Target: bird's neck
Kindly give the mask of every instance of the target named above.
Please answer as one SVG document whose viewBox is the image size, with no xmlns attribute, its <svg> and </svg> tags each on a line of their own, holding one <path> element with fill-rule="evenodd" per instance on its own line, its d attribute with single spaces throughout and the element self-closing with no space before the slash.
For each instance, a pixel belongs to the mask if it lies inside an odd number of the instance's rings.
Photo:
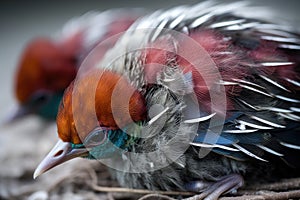
<svg viewBox="0 0 300 200">
<path fill-rule="evenodd" d="M 114 156 L 115 155 L 120 155 L 125 152 L 131 151 L 131 150 L 134 145 L 138 140 L 141 133 L 142 127 L 142 122 L 138 122 L 133 126 L 128 126 L 122 129 L 110 130 L 108 130 L 107 135 L 108 135 L 108 139 L 102 144 L 92 148 L 89 152 L 89 156 L 86 158 L 91 159 L 99 159 L 110 158 Z"/>
<path fill-rule="evenodd" d="M 63 96 L 63 92 L 58 92 L 51 95 L 51 96 L 42 106 L 38 107 L 35 113 L 47 120 L 55 120 L 57 115 L 59 105 L 61 100 Z"/>
</svg>

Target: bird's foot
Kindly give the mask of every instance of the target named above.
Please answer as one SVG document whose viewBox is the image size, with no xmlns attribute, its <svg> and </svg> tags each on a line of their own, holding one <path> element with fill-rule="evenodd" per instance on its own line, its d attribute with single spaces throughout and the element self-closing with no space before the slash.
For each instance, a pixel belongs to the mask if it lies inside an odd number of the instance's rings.
<svg viewBox="0 0 300 200">
<path fill-rule="evenodd" d="M 197 195 L 195 197 L 187 198 L 190 200 L 197 199 L 212 200 L 216 200 L 223 194 L 229 193 L 233 193 L 244 184 L 244 181 L 242 176 L 238 174 L 231 174 L 220 178 L 220 179 L 215 182 L 195 181 L 191 182 L 187 184 L 186 189 L 190 191 L 201 192 L 203 192 L 201 194 Z"/>
</svg>

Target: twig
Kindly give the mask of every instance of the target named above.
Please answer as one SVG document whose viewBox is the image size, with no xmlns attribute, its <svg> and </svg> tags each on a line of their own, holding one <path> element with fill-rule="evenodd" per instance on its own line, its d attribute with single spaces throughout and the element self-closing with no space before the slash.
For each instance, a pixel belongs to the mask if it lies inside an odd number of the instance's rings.
<svg viewBox="0 0 300 200">
<path fill-rule="evenodd" d="M 294 190 L 296 191 L 280 192 L 279 193 L 273 192 L 260 192 L 260 194 L 254 195 L 246 195 L 234 197 L 223 197 L 218 200 L 280 200 L 295 199 L 299 199 L 300 197 L 300 190 Z M 155 199 L 164 200 L 175 200 L 175 199 L 168 196 L 163 195 L 159 194 L 148 194 L 150 195 L 146 195 L 138 199 L 139 200 L 151 200 Z M 198 195 L 196 195 L 189 198 L 191 199 L 201 199 L 204 197 L 200 194 Z"/>
<path fill-rule="evenodd" d="M 179 196 L 177 195 L 186 196 L 195 195 L 195 193 L 191 192 L 170 191 L 158 191 L 160 190 L 155 191 L 151 190 L 135 189 L 128 188 L 114 187 L 107 187 L 91 184 L 93 190 L 100 192 L 118 192 L 127 193 L 144 194 L 153 194 L 170 195 L 174 195 Z"/>
<path fill-rule="evenodd" d="M 184 196 L 188 196 L 195 195 L 195 193 L 190 192 L 172 191 L 157 191 L 141 189 L 122 188 L 120 187 L 111 187 L 99 186 L 97 183 L 97 175 L 94 170 L 90 170 L 89 173 L 92 180 L 90 183 L 90 187 L 91 186 L 93 190 L 100 192 L 104 192 L 121 193 L 125 193 L 144 194 L 156 194 L 167 195 L 171 195 L 180 196 L 178 195 Z"/>
<path fill-rule="evenodd" d="M 239 190 L 236 197 L 223 197 L 219 200 L 283 200 L 287 199 L 300 198 L 300 190 L 287 191 L 286 190 L 296 189 L 300 189 L 300 178 L 295 178 L 293 179 L 287 179 L 277 183 L 261 184 L 254 185 L 246 187 L 244 190 Z M 155 199 L 166 200 L 173 200 L 175 199 L 167 195 L 176 196 L 191 196 L 192 199 L 197 199 L 202 198 L 201 194 L 195 195 L 196 194 L 191 192 L 169 191 L 156 191 L 140 189 L 135 189 L 115 187 L 107 187 L 98 185 L 98 179 L 97 174 L 92 167 L 88 167 L 86 171 L 91 179 L 86 179 L 87 184 L 95 191 L 99 192 L 112 193 L 120 193 L 133 194 L 130 197 L 141 200 Z M 75 177 L 86 177 L 85 173 L 75 173 L 76 175 Z M 274 191 L 285 191 L 287 192 L 272 192 Z M 59 182 L 63 180 L 58 180 L 55 185 Z M 139 198 L 137 198 L 141 195 L 145 195 Z M 110 197 L 114 200 L 113 196 Z M 261 191 L 266 190 L 268 191 Z"/>
<path fill-rule="evenodd" d="M 175 200 L 175 199 L 165 195 L 155 194 L 149 194 L 147 195 L 146 195 L 138 199 L 139 200 L 151 200 L 155 199 L 164 200 Z"/>
<path fill-rule="evenodd" d="M 300 190 L 293 190 L 295 191 L 279 192 L 278 193 L 274 192 L 267 191 L 261 192 L 257 192 L 261 194 L 253 195 L 247 195 L 235 197 L 223 197 L 219 199 L 222 200 L 280 200 L 295 199 L 299 199 L 300 197 Z"/>
<path fill-rule="evenodd" d="M 292 179 L 286 179 L 282 180 L 279 182 L 273 183 L 259 184 L 248 186 L 247 189 L 254 190 L 264 190 L 281 191 L 295 189 L 299 189 L 300 187 L 300 178 L 294 178 Z"/>
<path fill-rule="evenodd" d="M 119 187 L 107 187 L 96 185 L 91 185 L 94 190 L 100 192 L 114 192 L 127 193 L 144 194 L 154 194 L 159 195 L 157 194 L 164 195 L 171 195 L 180 196 L 178 195 L 184 196 L 188 196 L 195 195 L 195 193 L 189 192 L 171 191 L 156 191 L 140 189 L 121 188 Z"/>
<path fill-rule="evenodd" d="M 219 200 L 281 200 L 292 198 L 300 198 L 300 190 L 289 191 L 285 192 L 280 192 L 276 193 L 271 191 L 288 190 L 298 188 L 299 190 L 300 184 L 300 178 L 291 179 L 283 180 L 283 182 L 274 183 L 266 184 L 259 184 L 247 187 L 248 190 L 242 190 L 237 194 L 244 196 L 228 197 L 223 197 Z M 97 175 L 93 170 L 88 171 L 92 179 L 91 183 L 92 182 L 91 186 L 95 191 L 104 192 L 124 193 L 141 194 L 147 194 L 138 200 L 156 199 L 154 198 L 160 199 L 171 200 L 175 199 L 165 195 L 184 196 L 194 196 L 191 198 L 196 199 L 201 196 L 195 194 L 190 192 L 168 191 L 155 191 L 139 189 L 134 189 L 114 187 L 106 187 L 97 185 Z M 270 191 L 261 192 L 258 195 L 258 190 L 268 190 Z"/>
</svg>

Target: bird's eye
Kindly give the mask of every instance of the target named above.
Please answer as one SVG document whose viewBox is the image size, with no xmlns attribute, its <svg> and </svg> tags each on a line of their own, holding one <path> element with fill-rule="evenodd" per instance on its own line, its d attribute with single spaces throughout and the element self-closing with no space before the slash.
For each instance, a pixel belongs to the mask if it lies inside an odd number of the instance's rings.
<svg viewBox="0 0 300 200">
<path fill-rule="evenodd" d="M 50 96 L 47 92 L 43 92 L 39 91 L 40 92 L 36 92 L 33 96 L 32 94 L 31 101 L 32 103 L 36 105 L 40 105 L 45 103 L 46 102 L 47 102 L 50 97 Z"/>
<path fill-rule="evenodd" d="M 85 147 L 87 148 L 91 148 L 97 146 L 101 144 L 105 141 L 107 137 L 107 133 L 104 129 L 98 128 L 94 129 L 91 133 L 90 131 L 89 135 L 85 138 L 84 143 Z"/>
</svg>

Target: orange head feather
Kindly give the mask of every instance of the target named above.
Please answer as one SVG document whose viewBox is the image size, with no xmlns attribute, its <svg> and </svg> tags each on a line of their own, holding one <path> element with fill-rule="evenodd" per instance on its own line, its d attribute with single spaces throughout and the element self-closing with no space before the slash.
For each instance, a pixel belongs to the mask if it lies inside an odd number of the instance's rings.
<svg viewBox="0 0 300 200">
<path fill-rule="evenodd" d="M 105 127 L 112 129 L 117 129 L 127 125 L 131 122 L 140 121 L 146 119 L 146 109 L 144 97 L 129 83 L 127 79 L 120 75 L 109 71 L 103 71 L 98 69 L 94 69 L 71 84 L 65 92 L 57 117 L 58 135 L 65 142 L 71 142 L 75 144 L 82 143 L 82 139 L 86 137 L 88 133 L 98 126 Z M 92 119 L 96 117 L 96 121 Z"/>
<path fill-rule="evenodd" d="M 42 38 L 38 38 L 29 43 L 25 49 L 21 58 L 17 71 L 15 79 L 15 88 L 16 96 L 18 100 L 21 104 L 26 103 L 29 99 L 36 91 L 41 90 L 47 90 L 53 92 L 58 92 L 62 91 L 69 85 L 71 81 L 75 78 L 77 69 L 75 68 L 76 61 L 74 57 L 64 52 L 59 45 L 48 39 Z"/>
</svg>

